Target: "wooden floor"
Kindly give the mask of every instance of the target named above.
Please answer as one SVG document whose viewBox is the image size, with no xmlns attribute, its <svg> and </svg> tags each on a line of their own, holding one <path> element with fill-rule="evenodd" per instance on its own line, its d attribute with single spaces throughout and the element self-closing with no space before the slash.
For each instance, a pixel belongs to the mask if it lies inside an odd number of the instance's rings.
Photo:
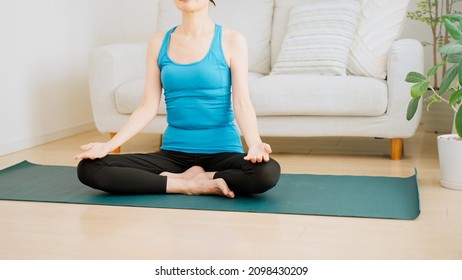
<svg viewBox="0 0 462 280">
<path fill-rule="evenodd" d="M 436 135 L 419 130 L 416 136 L 405 141 L 405 155 L 402 161 L 389 160 L 389 141 L 382 139 L 351 138 L 265 139 L 272 145 L 274 152 L 273 156 L 281 164 L 283 173 L 341 174 L 395 176 L 411 176 L 417 167 L 420 187 L 421 215 L 414 221 L 313 216 L 180 210 L 44 203 L 0 201 L 0 259 L 458 259 L 462 259 L 462 192 L 445 189 L 439 185 L 439 170 L 436 147 Z M 93 131 L 16 153 L 0 157 L 0 169 L 24 160 L 42 164 L 71 165 L 78 164 L 72 158 L 78 151 L 79 145 L 89 142 L 106 140 L 107 136 Z M 158 135 L 140 135 L 123 147 L 125 152 L 144 152 L 158 149 Z"/>
</svg>

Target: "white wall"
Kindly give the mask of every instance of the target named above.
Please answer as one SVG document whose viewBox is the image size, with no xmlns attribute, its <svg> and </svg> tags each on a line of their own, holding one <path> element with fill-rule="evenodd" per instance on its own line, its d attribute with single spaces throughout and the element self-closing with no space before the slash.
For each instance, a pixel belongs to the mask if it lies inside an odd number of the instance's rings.
<svg viewBox="0 0 462 280">
<path fill-rule="evenodd" d="M 432 42 L 431 30 L 429 26 L 422 23 L 418 21 L 414 20 L 407 19 L 401 36 L 403 38 L 413 38 L 418 40 L 422 42 Z M 433 64 L 432 55 L 432 46 L 425 46 L 424 50 L 425 60 L 425 69 L 431 68 Z M 409 11 L 417 11 L 416 4 L 420 0 L 410 0 Z"/>
<path fill-rule="evenodd" d="M 157 0 L 4 0 L 0 0 L 0 155 L 16 151 L 74 134 L 93 128 L 88 86 L 87 69 L 89 51 L 96 46 L 122 42 L 145 42 L 155 30 Z M 402 37 L 430 40 L 428 27 L 420 23 L 408 20 L 404 29 Z M 415 7 L 416 0 L 411 0 L 411 10 Z M 431 60 L 427 59 L 427 69 L 431 64 Z M 427 46 L 426 53 L 431 50 Z"/>
<path fill-rule="evenodd" d="M 91 49 L 100 45 L 122 42 L 145 42 L 154 29 L 157 1 L 139 0 L 0 0 L 0 155 L 12 152 L 92 129 L 93 125 L 88 86 L 88 54 Z"/>
</svg>

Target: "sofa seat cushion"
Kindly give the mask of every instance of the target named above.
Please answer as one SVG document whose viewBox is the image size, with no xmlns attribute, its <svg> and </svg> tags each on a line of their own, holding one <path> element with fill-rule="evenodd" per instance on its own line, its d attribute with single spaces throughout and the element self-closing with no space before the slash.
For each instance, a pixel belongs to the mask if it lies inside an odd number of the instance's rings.
<svg viewBox="0 0 462 280">
<path fill-rule="evenodd" d="M 381 116 L 387 111 L 388 91 L 387 86 L 384 80 L 373 78 L 357 76 L 334 76 L 312 75 L 268 75 L 253 81 L 250 87 L 250 91 L 254 107 L 258 116 Z"/>
<path fill-rule="evenodd" d="M 117 111 L 122 114 L 132 114 L 139 105 L 142 99 L 144 88 L 144 78 L 140 78 L 142 79 L 137 79 L 124 83 L 117 87 L 114 93 L 115 100 Z M 164 95 L 162 97 L 159 108 L 158 113 L 160 115 L 166 115 L 166 109 Z M 258 73 L 249 72 L 248 77 L 250 83 L 264 76 Z"/>
</svg>

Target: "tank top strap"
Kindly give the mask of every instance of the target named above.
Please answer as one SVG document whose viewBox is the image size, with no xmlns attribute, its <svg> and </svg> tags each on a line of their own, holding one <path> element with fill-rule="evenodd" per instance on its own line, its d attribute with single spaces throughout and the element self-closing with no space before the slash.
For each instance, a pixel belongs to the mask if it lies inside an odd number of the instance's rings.
<svg viewBox="0 0 462 280">
<path fill-rule="evenodd" d="M 158 65 L 166 55 L 168 51 L 168 49 L 170 42 L 171 35 L 173 32 L 177 27 L 178 26 L 174 26 L 174 27 L 167 31 L 163 39 L 161 47 L 158 54 Z"/>
<path fill-rule="evenodd" d="M 218 62 L 222 63 L 227 66 L 228 66 L 226 62 L 222 45 L 222 26 L 217 24 L 216 25 L 215 34 L 211 47 L 211 52 L 215 54 L 215 56 L 218 61 Z"/>
<path fill-rule="evenodd" d="M 221 49 L 222 35 L 222 26 L 215 24 L 215 35 L 213 39 L 212 48 L 213 50 L 217 50 Z"/>
</svg>

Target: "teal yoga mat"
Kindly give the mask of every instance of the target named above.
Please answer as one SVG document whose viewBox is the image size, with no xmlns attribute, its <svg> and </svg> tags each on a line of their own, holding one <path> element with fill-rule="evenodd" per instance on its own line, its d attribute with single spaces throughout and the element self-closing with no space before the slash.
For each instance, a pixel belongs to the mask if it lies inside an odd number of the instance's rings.
<svg viewBox="0 0 462 280">
<path fill-rule="evenodd" d="M 75 167 L 38 165 L 25 161 L 0 171 L 0 200 L 11 200 L 87 204 L 144 207 L 187 209 L 232 211 L 293 214 L 380 218 L 414 220 L 420 213 L 417 174 L 407 178 L 391 177 L 355 176 L 297 174 L 282 174 L 279 182 L 275 188 L 263 194 L 259 195 L 231 199 L 215 196 L 159 195 L 110 195 L 87 187 L 78 181 Z"/>
</svg>

